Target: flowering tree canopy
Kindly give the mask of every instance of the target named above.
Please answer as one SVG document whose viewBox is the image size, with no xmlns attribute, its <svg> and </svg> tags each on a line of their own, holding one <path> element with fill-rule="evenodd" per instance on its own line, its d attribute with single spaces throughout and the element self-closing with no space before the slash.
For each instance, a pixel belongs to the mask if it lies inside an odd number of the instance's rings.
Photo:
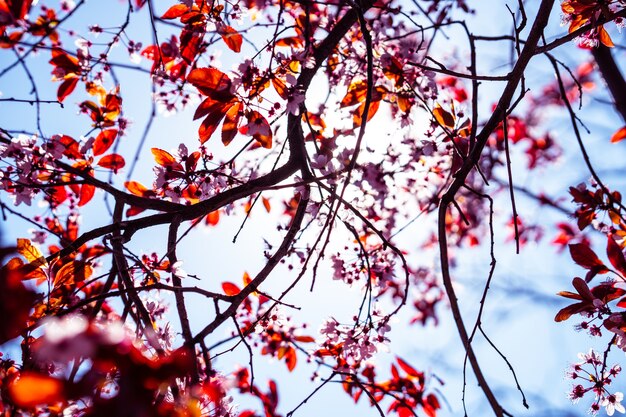
<svg viewBox="0 0 626 417">
<path fill-rule="evenodd" d="M 466 388 L 478 391 L 485 400 L 480 415 L 508 416 L 510 407 L 484 370 L 485 360 L 475 351 L 476 340 L 486 340 L 500 362 L 507 364 L 509 387 L 526 409 L 530 405 L 513 367 L 481 321 L 496 271 L 496 247 L 508 240 L 507 251 L 519 252 L 554 233 L 552 252 L 567 250 L 581 277 L 561 276 L 562 296 L 572 303 L 555 309 L 545 322 L 572 320 L 605 347 L 584 352 L 566 373 L 571 382 L 570 399 L 607 414 L 625 411 L 619 388 L 621 351 L 626 349 L 626 210 L 619 191 L 604 181 L 587 141 L 595 137 L 603 150 L 620 148 L 626 135 L 626 86 L 619 63 L 623 53 L 624 0 L 558 0 L 492 2 L 489 18 L 484 2 L 468 0 L 166 0 L 129 0 L 116 2 L 0 0 L 0 203 L 5 237 L 0 254 L 0 415 L 5 416 L 292 416 L 327 385 L 381 416 L 437 416 L 466 407 Z M 464 354 L 462 394 L 446 390 L 435 366 L 394 354 L 392 361 L 378 361 L 381 349 L 395 351 L 391 329 L 435 326 L 442 317 L 452 317 Z M 463 268 L 463 253 L 487 252 L 490 259 L 475 279 L 481 288 L 472 316 L 463 309 L 455 272 Z M 281 380 L 254 376 L 262 357 L 275 359 L 275 366 L 316 384 L 288 406 L 280 402 Z M 576 169 L 588 181 L 571 184 L 544 178 L 552 193 L 520 186 L 517 175 L 538 176 L 572 153 L 578 156 Z M 547 207 L 561 216 L 555 225 L 539 217 L 523 216 L 522 206 Z M 328 288 L 350 287 L 356 300 L 347 314 Z M 255 242 L 226 257 L 222 249 L 241 240 Z M 584 114 L 601 114 L 605 129 L 584 122 Z M 312 295 L 319 308 L 300 308 Z"/>
</svg>

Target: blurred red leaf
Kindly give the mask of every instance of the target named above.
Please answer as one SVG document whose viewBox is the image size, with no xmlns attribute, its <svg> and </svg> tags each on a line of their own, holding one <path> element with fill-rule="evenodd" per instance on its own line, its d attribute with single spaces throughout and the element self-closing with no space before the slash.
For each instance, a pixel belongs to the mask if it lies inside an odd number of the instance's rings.
<svg viewBox="0 0 626 417">
<path fill-rule="evenodd" d="M 242 41 L 243 43 L 243 38 L 235 29 L 230 26 L 225 26 L 219 31 L 222 38 L 228 47 L 233 51 L 237 53 L 241 52 Z"/>
<path fill-rule="evenodd" d="M 17 406 L 25 408 L 31 408 L 39 405 L 56 403 L 64 400 L 64 384 L 61 380 L 48 376 L 32 372 L 24 372 L 21 376 L 9 385 L 8 390 L 11 399 Z"/>
<path fill-rule="evenodd" d="M 611 138 L 610 141 L 612 143 L 620 142 L 626 138 L 626 126 L 624 126 L 614 133 Z"/>
<path fill-rule="evenodd" d="M 238 286 L 233 283 L 229 282 L 223 282 L 222 284 L 222 288 L 225 294 L 229 296 L 233 296 L 238 294 L 241 291 Z"/>
</svg>

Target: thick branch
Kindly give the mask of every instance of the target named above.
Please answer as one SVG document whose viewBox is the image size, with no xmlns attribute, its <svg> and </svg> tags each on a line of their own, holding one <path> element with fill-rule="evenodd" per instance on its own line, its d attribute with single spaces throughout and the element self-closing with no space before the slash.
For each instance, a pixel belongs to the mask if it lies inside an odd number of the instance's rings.
<svg viewBox="0 0 626 417">
<path fill-rule="evenodd" d="M 626 82 L 615 61 L 611 52 L 611 49 L 601 44 L 597 47 L 592 49 L 592 54 L 597 64 L 601 74 L 606 83 L 614 102 L 615 109 L 620 113 L 622 119 L 626 124 Z"/>
</svg>

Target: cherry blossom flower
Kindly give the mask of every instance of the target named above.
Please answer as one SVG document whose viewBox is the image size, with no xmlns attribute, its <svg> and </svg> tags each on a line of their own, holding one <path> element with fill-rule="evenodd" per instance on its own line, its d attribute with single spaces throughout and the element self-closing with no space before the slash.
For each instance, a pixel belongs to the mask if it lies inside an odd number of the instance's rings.
<svg viewBox="0 0 626 417">
<path fill-rule="evenodd" d="M 607 396 L 604 399 L 601 403 L 601 407 L 602 406 L 606 408 L 607 415 L 612 416 L 616 410 L 622 414 L 626 412 L 625 408 L 621 403 L 624 397 L 622 392 L 615 392 L 615 393 Z"/>
</svg>

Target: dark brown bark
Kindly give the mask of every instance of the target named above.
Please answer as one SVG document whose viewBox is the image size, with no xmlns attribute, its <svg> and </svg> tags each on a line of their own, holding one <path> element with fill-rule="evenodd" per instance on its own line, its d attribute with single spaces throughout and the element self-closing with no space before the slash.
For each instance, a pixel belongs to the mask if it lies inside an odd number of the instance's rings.
<svg viewBox="0 0 626 417">
<path fill-rule="evenodd" d="M 621 115 L 623 121 L 626 123 L 626 82 L 612 55 L 611 49 L 601 44 L 596 48 L 592 49 L 592 54 L 597 64 L 599 70 L 604 80 L 612 97 L 616 111 Z"/>
</svg>

